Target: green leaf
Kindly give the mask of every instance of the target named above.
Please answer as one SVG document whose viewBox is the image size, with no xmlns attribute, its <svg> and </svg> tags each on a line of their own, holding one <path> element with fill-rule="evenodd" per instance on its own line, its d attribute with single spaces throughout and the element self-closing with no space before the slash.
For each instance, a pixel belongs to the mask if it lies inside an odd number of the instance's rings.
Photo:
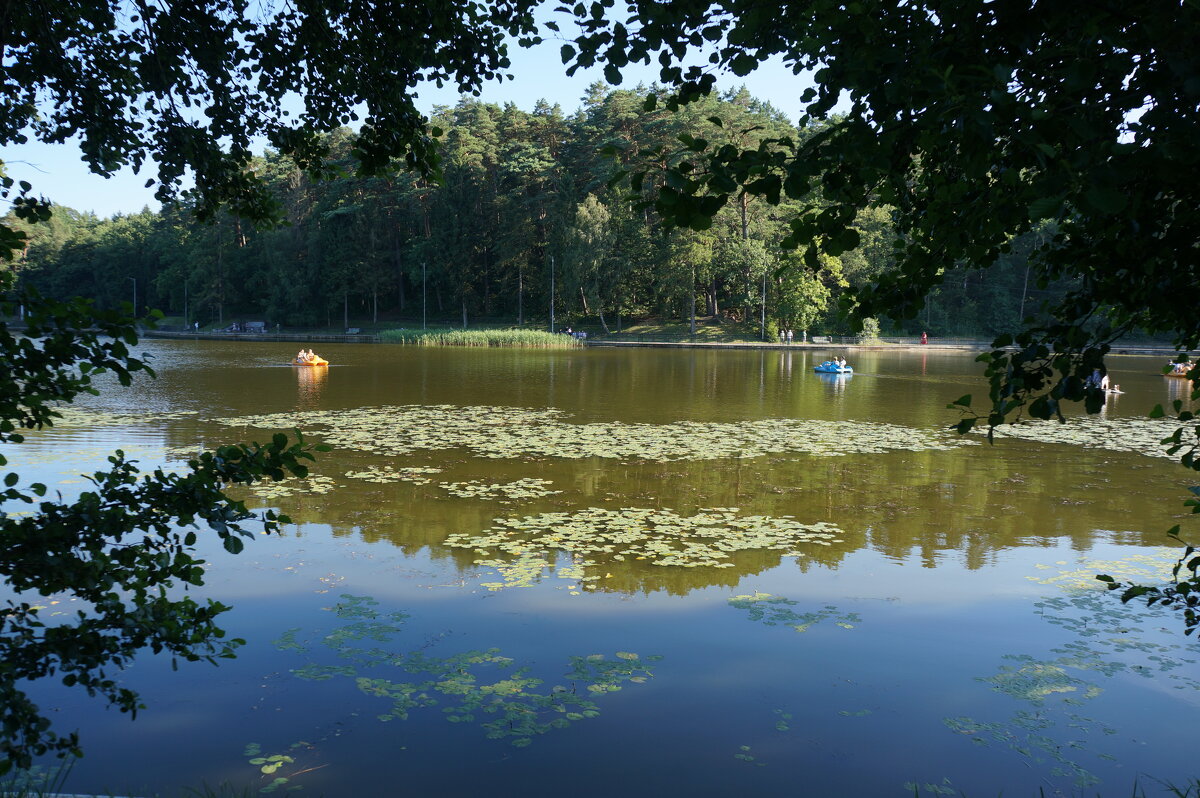
<svg viewBox="0 0 1200 798">
<path fill-rule="evenodd" d="M 1121 212 L 1128 204 L 1128 197 L 1126 193 L 1119 190 L 1103 187 L 1093 186 L 1086 192 L 1086 197 L 1089 203 L 1104 214 L 1114 215 Z"/>
<path fill-rule="evenodd" d="M 1055 197 L 1045 197 L 1034 201 L 1030 204 L 1028 214 L 1030 219 L 1034 221 L 1056 217 L 1062 204 L 1061 198 Z"/>
</svg>

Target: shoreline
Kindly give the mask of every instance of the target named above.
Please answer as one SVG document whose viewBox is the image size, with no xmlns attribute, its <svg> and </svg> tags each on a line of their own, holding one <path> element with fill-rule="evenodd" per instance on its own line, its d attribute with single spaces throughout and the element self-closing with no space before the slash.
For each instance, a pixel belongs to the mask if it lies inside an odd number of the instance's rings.
<svg viewBox="0 0 1200 798">
<path fill-rule="evenodd" d="M 910 351 L 983 352 L 991 350 L 990 342 L 982 340 L 972 342 L 940 343 L 934 341 L 924 344 L 915 341 L 908 343 L 827 343 L 799 342 L 787 343 L 746 341 L 730 342 L 708 341 L 616 341 L 600 339 L 589 339 L 583 342 L 585 348 L 633 348 L 738 350 L 802 351 L 806 352 L 840 350 L 855 351 Z M 297 333 L 232 333 L 144 330 L 138 334 L 145 338 L 184 340 L 243 341 L 302 343 L 341 343 L 382 344 L 380 336 L 372 334 Z M 1173 356 L 1178 352 L 1169 346 L 1132 344 L 1114 346 L 1109 355 Z"/>
</svg>

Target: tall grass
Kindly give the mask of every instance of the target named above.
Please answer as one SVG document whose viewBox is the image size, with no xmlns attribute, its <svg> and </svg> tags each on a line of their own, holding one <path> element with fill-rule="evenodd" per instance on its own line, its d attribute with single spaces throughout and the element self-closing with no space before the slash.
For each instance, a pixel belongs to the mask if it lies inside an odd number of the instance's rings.
<svg viewBox="0 0 1200 798">
<path fill-rule="evenodd" d="M 495 330 L 387 330 L 379 332 L 380 340 L 384 342 L 430 346 L 499 347 L 558 349 L 576 348 L 583 345 L 571 336 L 531 330 Z"/>
</svg>

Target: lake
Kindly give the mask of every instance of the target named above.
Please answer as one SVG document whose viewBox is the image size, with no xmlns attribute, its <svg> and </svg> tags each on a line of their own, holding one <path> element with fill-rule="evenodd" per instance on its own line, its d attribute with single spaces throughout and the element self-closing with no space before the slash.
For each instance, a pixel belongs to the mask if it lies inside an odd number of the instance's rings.
<svg viewBox="0 0 1200 798">
<path fill-rule="evenodd" d="M 1092 578 L 1099 572 L 1161 581 L 1177 554 L 1163 532 L 1183 517 L 1189 473 L 1154 450 L 1163 426 L 1144 417 L 1155 404 L 1182 396 L 1187 383 L 1158 376 L 1162 358 L 1118 357 L 1110 365 L 1122 388 L 1101 417 L 1036 427 L 995 444 L 946 431 L 958 417 L 945 406 L 965 393 L 987 396 L 973 353 L 851 350 L 852 377 L 812 372 L 831 352 L 608 349 L 550 352 L 331 345 L 317 348 L 330 368 L 293 369 L 287 344 L 143 341 L 160 377 L 90 398 L 59 425 L 5 450 L 15 468 L 69 496 L 115 447 L 145 464 L 180 463 L 202 448 L 300 427 L 310 440 L 330 442 L 307 484 L 294 480 L 243 494 L 252 507 L 279 507 L 295 521 L 282 536 L 260 537 L 236 557 L 202 541 L 209 567 L 201 594 L 233 605 L 222 626 L 247 642 L 233 662 L 179 665 L 146 654 L 121 677 L 147 704 L 134 721 L 76 690 L 39 684 L 34 693 L 60 731 L 79 729 L 85 754 L 66 783 L 71 792 L 174 796 L 207 785 L 318 796 L 907 795 L 1122 795 L 1195 776 L 1191 729 L 1200 700 L 1200 665 L 1179 619 L 1139 606 L 1124 607 Z M 73 612 L 70 601 L 47 603 L 46 613 Z"/>
</svg>

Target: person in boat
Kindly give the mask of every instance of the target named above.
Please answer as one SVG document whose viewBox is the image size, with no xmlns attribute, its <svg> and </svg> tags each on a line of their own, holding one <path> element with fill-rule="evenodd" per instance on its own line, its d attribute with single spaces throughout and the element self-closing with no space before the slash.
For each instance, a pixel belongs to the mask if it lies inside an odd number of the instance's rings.
<svg viewBox="0 0 1200 798">
<path fill-rule="evenodd" d="M 300 349 L 296 357 L 296 362 L 306 362 L 306 354 L 304 349 Z"/>
<path fill-rule="evenodd" d="M 1092 373 L 1085 381 L 1085 387 L 1091 389 L 1100 389 L 1105 388 L 1106 379 L 1099 368 L 1095 368 Z"/>
<path fill-rule="evenodd" d="M 835 362 L 839 367 L 843 369 L 847 367 L 847 360 L 843 357 L 839 357 Z"/>
<path fill-rule="evenodd" d="M 310 349 L 308 349 L 305 355 L 306 362 L 310 363 L 314 363 L 318 359 L 314 352 Z"/>
</svg>

